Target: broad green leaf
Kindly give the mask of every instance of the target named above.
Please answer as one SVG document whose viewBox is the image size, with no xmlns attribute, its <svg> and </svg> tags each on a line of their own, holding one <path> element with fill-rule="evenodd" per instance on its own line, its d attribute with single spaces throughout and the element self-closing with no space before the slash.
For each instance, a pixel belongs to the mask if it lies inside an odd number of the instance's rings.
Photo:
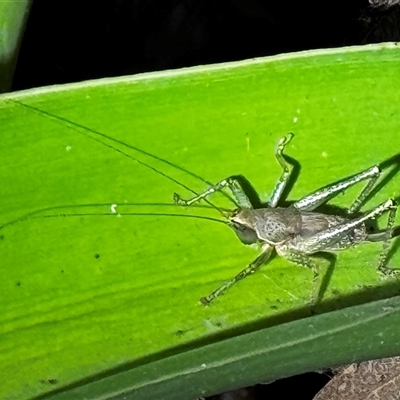
<svg viewBox="0 0 400 400">
<path fill-rule="evenodd" d="M 223 219 L 216 209 L 203 207 L 183 208 L 172 204 L 174 191 L 186 198 L 231 174 L 243 174 L 266 200 L 281 172 L 272 154 L 278 139 L 291 130 L 296 135 L 285 151 L 302 165 L 300 175 L 290 195 L 291 200 L 383 161 L 389 177 L 364 209 L 399 195 L 398 167 L 400 114 L 400 50 L 393 44 L 307 52 L 239 62 L 44 88 L 0 96 L 1 147 L 0 278 L 3 288 L 0 300 L 0 397 L 8 399 L 55 398 L 191 398 L 344 362 L 397 353 L 398 299 L 380 300 L 398 294 L 399 286 L 397 279 L 381 280 L 375 270 L 382 244 L 366 244 L 339 254 L 335 269 L 329 272 L 323 302 L 312 311 L 308 303 L 312 292 L 312 272 L 277 257 L 253 276 L 246 278 L 205 309 L 198 301 L 242 269 L 258 255 L 258 250 L 240 243 L 230 228 L 219 222 L 187 216 Z M 362 189 L 358 187 L 335 200 L 336 205 L 347 207 Z M 210 200 L 219 207 L 233 207 L 225 197 L 216 195 Z M 395 240 L 390 265 L 399 266 L 400 257 Z M 326 273 L 327 262 L 321 261 L 321 274 Z M 329 347 L 326 357 L 320 356 Z"/>
</svg>

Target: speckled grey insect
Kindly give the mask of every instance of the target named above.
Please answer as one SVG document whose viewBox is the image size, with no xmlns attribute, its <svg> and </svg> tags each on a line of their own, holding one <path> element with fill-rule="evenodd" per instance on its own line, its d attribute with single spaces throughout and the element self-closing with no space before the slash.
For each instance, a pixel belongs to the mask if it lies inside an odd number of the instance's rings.
<svg viewBox="0 0 400 400">
<path fill-rule="evenodd" d="M 382 171 L 376 165 L 350 177 L 322 188 L 304 197 L 287 207 L 277 207 L 289 180 L 294 167 L 283 153 L 285 146 L 292 140 L 293 134 L 289 134 L 279 141 L 275 154 L 277 160 L 282 167 L 283 172 L 274 189 L 268 207 L 256 208 L 246 192 L 238 176 L 226 178 L 190 200 L 182 200 L 178 194 L 174 194 L 175 203 L 184 206 L 189 206 L 224 188 L 229 188 L 236 199 L 239 208 L 227 216 L 229 224 L 244 244 L 261 243 L 263 253 L 237 275 L 207 296 L 200 299 L 203 305 L 207 305 L 227 290 L 232 285 L 259 269 L 271 256 L 273 249 L 281 256 L 293 262 L 310 268 L 314 275 L 314 290 L 312 301 L 316 300 L 316 282 L 318 275 L 318 266 L 309 256 L 318 252 L 333 252 L 347 249 L 365 241 L 375 242 L 382 241 L 383 245 L 377 268 L 378 272 L 384 275 L 393 275 L 399 271 L 386 267 L 390 239 L 395 236 L 393 225 L 395 221 L 397 205 L 394 200 L 390 199 L 368 212 L 360 216 L 355 216 L 366 198 L 371 192 Z M 348 188 L 362 181 L 368 182 L 365 187 L 344 216 L 323 214 L 314 210 Z M 372 233 L 367 232 L 366 222 L 379 216 L 388 211 L 388 222 L 385 230 Z"/>
</svg>

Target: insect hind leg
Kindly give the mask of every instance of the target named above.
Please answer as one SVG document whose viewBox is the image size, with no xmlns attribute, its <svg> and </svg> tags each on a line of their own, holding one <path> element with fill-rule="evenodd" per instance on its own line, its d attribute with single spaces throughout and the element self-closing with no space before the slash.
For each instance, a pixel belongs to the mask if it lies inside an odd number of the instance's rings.
<svg viewBox="0 0 400 400">
<path fill-rule="evenodd" d="M 385 276 L 391 276 L 400 273 L 400 270 L 387 267 L 389 249 L 390 245 L 390 240 L 394 237 L 400 235 L 399 227 L 393 227 L 396 217 L 397 210 L 398 206 L 395 202 L 392 207 L 389 211 L 388 220 L 386 228 L 383 232 L 372 233 L 367 236 L 366 240 L 373 242 L 379 241 L 383 241 L 382 249 L 380 255 L 377 270 L 379 273 Z"/>
<path fill-rule="evenodd" d="M 371 211 L 360 217 L 347 221 L 311 236 L 302 240 L 301 247 L 301 251 L 308 254 L 312 254 L 321 251 L 329 251 L 337 247 L 335 250 L 339 250 L 351 247 L 356 243 L 349 241 L 342 242 L 340 246 L 337 244 L 348 235 L 368 220 L 376 218 L 386 212 L 389 212 L 387 226 L 385 232 L 380 232 L 375 234 L 371 234 L 361 240 L 376 241 L 383 240 L 383 245 L 378 264 L 377 271 L 384 275 L 392 275 L 397 274 L 400 270 L 391 269 L 386 266 L 387 262 L 390 240 L 394 231 L 393 226 L 395 220 L 397 208 L 397 204 L 393 199 L 389 199 Z"/>
<path fill-rule="evenodd" d="M 338 181 L 331 185 L 326 186 L 304 197 L 295 203 L 294 206 L 300 210 L 307 211 L 313 211 L 319 206 L 327 202 L 357 183 L 368 180 L 367 184 L 354 202 L 347 211 L 347 214 L 351 215 L 358 211 L 367 197 L 371 192 L 378 178 L 380 177 L 381 173 L 379 166 L 374 166 L 365 170 L 346 179 Z"/>
<path fill-rule="evenodd" d="M 308 237 L 303 237 L 301 243 L 299 250 L 307 254 L 311 254 L 322 251 L 340 250 L 352 247 L 355 243 L 351 241 L 347 243 L 343 243 L 339 246 L 334 247 L 351 232 L 360 227 L 368 220 L 376 218 L 384 213 L 384 212 L 389 211 L 389 226 L 393 224 L 397 205 L 393 199 L 389 199 L 369 212 L 355 219 L 349 219 L 344 222 L 317 233 Z M 361 240 L 365 240 L 365 238 L 360 238 Z"/>
</svg>

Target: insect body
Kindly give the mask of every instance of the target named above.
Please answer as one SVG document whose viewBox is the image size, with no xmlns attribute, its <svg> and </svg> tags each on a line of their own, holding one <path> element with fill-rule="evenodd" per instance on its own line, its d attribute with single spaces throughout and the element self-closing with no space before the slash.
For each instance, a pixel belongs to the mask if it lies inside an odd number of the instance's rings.
<svg viewBox="0 0 400 400">
<path fill-rule="evenodd" d="M 364 201 L 371 192 L 381 172 L 377 165 L 348 178 L 322 188 L 304 197 L 286 208 L 277 206 L 289 181 L 293 166 L 283 154 L 283 150 L 292 138 L 292 133 L 280 140 L 275 155 L 282 168 L 283 172 L 272 194 L 268 207 L 257 208 L 246 193 L 239 177 L 233 176 L 223 180 L 199 195 L 189 200 L 182 200 L 179 195 L 174 194 L 174 200 L 178 205 L 188 206 L 207 197 L 214 192 L 227 188 L 231 190 L 237 201 L 239 208 L 227 217 L 230 225 L 244 244 L 262 243 L 262 254 L 235 277 L 229 280 L 209 295 L 200 300 L 205 306 L 222 294 L 233 284 L 258 270 L 270 257 L 274 249 L 281 256 L 293 262 L 310 268 L 314 275 L 314 289 L 318 274 L 318 266 L 310 255 L 320 252 L 333 252 L 346 249 L 365 241 L 382 241 L 383 245 L 377 269 L 383 275 L 392 275 L 399 271 L 386 267 L 389 244 L 390 239 L 395 236 L 393 225 L 395 220 L 397 205 L 393 199 L 388 200 L 362 216 L 356 216 Z M 330 215 L 315 211 L 318 207 L 352 186 L 364 180 L 367 184 L 344 216 Z M 385 212 L 389 213 L 386 230 L 373 233 L 368 233 L 365 223 L 369 220 L 376 218 Z M 312 301 L 316 300 L 315 289 Z"/>
</svg>

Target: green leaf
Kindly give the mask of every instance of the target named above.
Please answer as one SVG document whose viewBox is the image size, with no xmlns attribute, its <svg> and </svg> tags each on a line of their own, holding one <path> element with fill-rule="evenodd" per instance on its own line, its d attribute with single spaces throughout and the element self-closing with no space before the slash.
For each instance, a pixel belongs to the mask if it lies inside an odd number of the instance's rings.
<svg viewBox="0 0 400 400">
<path fill-rule="evenodd" d="M 31 4 L 31 0 L 19 0 L 17 1 L 1 1 L 0 4 L 0 93 L 10 90 L 15 67 L 18 56 L 20 46 L 25 28 L 26 21 L 28 17 Z"/>
<path fill-rule="evenodd" d="M 334 272 L 330 273 L 323 302 L 312 312 L 308 304 L 312 290 L 312 272 L 277 257 L 254 275 L 240 282 L 206 309 L 197 302 L 242 269 L 258 255 L 258 250 L 241 244 L 227 225 L 190 216 L 224 219 L 214 208 L 173 206 L 171 197 L 175 191 L 185 198 L 232 174 L 243 174 L 266 200 L 281 172 L 272 154 L 278 139 L 291 130 L 296 135 L 285 151 L 300 163 L 302 171 L 290 195 L 290 200 L 386 160 L 390 176 L 364 209 L 399 195 L 398 159 L 399 143 L 400 50 L 393 44 L 307 52 L 239 62 L 45 88 L 0 96 L 2 195 L 0 217 L 0 242 L 2 295 L 0 299 L 0 397 L 8 399 L 57 398 L 167 398 L 182 399 L 214 393 L 255 382 L 269 380 L 334 364 L 397 353 L 398 299 L 380 300 L 398 294 L 398 280 L 381 281 L 375 270 L 381 244 L 366 244 L 339 254 Z M 334 202 L 347 207 L 362 188 L 355 188 Z M 216 195 L 211 200 L 219 207 L 233 207 L 225 197 Z M 389 265 L 397 267 L 400 259 L 395 247 Z M 326 273 L 327 263 L 321 260 L 321 273 Z"/>
</svg>

